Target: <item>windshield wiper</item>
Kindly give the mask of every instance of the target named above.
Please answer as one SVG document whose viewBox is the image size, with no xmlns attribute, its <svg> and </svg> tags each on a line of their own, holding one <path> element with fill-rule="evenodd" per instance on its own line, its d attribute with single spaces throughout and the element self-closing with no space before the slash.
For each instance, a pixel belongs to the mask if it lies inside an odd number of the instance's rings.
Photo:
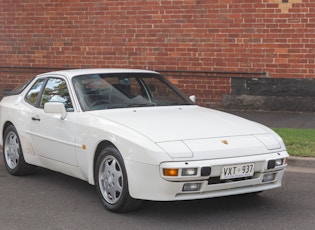
<svg viewBox="0 0 315 230">
<path fill-rule="evenodd" d="M 125 108 L 140 107 L 149 107 L 158 105 L 155 103 L 123 103 L 125 104 L 120 104 L 109 106 L 107 106 L 107 109 Z"/>
<path fill-rule="evenodd" d="M 134 107 L 146 107 L 155 106 L 158 104 L 154 103 L 127 103 L 123 105 L 123 106 L 127 108 Z"/>
<path fill-rule="evenodd" d="M 183 102 L 174 102 L 172 103 L 164 104 L 164 106 L 169 106 L 184 105 L 193 105 L 191 103 Z"/>
</svg>

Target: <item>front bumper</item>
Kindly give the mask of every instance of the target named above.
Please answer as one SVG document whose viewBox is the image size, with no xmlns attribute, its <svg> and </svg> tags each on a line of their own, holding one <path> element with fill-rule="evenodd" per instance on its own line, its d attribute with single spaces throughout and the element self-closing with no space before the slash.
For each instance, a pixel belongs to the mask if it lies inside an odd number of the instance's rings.
<svg viewBox="0 0 315 230">
<path fill-rule="evenodd" d="M 288 158 L 287 151 L 282 152 L 244 157 L 217 159 L 212 160 L 194 161 L 168 162 L 161 163 L 159 166 L 149 165 L 131 161 L 126 161 L 126 165 L 129 184 L 129 191 L 131 196 L 138 199 L 162 201 L 183 200 L 190 200 L 241 194 L 262 191 L 280 187 L 285 170 L 286 164 L 268 169 L 268 161 L 281 158 Z M 245 163 L 255 163 L 254 175 L 249 177 L 232 179 L 221 180 L 220 175 L 223 166 L 230 165 L 244 164 Z M 180 168 L 187 167 L 197 167 L 198 170 L 204 167 L 211 167 L 211 175 L 201 176 L 199 172 L 196 176 L 184 177 L 167 177 L 163 176 L 163 167 L 176 167 Z M 185 184 L 198 184 L 198 191 L 183 191 Z M 267 181 L 265 178 L 272 175 Z"/>
</svg>

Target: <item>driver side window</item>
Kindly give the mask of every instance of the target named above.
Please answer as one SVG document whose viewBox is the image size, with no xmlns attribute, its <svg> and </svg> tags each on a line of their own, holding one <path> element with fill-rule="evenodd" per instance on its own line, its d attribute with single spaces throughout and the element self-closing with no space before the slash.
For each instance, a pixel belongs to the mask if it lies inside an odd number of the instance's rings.
<svg viewBox="0 0 315 230">
<path fill-rule="evenodd" d="M 44 104 L 48 102 L 61 102 L 65 105 L 66 111 L 70 112 L 74 110 L 73 106 L 68 89 L 65 80 L 58 78 L 49 78 L 46 85 L 41 97 L 39 106 L 41 107 L 39 108 L 44 108 Z"/>
</svg>

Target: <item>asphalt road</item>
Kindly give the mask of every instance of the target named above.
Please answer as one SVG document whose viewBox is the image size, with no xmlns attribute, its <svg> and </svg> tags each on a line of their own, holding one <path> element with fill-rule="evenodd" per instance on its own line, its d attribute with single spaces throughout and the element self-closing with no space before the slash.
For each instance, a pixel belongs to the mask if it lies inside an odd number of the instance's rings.
<svg viewBox="0 0 315 230">
<path fill-rule="evenodd" d="M 311 170 L 305 171 L 301 169 L 287 171 L 284 178 L 284 182 L 281 188 L 264 192 L 259 195 L 247 195 L 192 201 L 170 202 L 144 202 L 140 210 L 125 214 L 116 214 L 106 211 L 101 204 L 94 188 L 86 182 L 44 169 L 38 168 L 35 174 L 25 177 L 15 177 L 8 174 L 4 167 L 2 155 L 0 150 L 0 230 L 45 229 L 49 230 L 80 229 L 109 229 L 113 230 L 118 229 L 182 229 L 216 229 L 239 230 L 253 229 L 257 230 L 264 229 L 281 229 L 285 230 L 302 229 L 309 230 L 314 229 L 315 223 L 315 185 L 314 181 L 315 171 Z"/>
</svg>

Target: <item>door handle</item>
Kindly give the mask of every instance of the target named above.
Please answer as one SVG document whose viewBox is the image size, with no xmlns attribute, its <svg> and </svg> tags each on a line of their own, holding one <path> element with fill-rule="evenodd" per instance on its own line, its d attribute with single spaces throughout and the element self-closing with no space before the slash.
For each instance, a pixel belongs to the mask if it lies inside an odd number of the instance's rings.
<svg viewBox="0 0 315 230">
<path fill-rule="evenodd" d="M 37 116 L 30 118 L 34 121 L 40 121 L 40 118 Z"/>
</svg>

